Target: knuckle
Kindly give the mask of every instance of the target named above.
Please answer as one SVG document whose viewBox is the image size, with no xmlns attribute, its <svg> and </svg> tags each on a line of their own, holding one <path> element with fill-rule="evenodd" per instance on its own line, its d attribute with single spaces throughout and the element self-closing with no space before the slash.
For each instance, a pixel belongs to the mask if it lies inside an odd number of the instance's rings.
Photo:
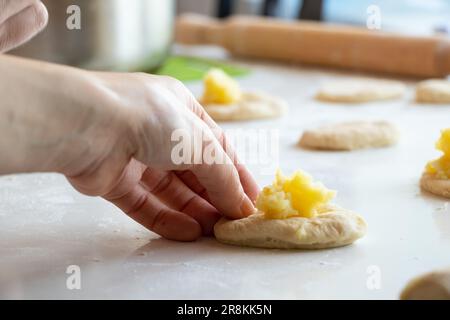
<svg viewBox="0 0 450 320">
<path fill-rule="evenodd" d="M 179 80 L 174 78 L 170 78 L 170 81 L 172 85 L 179 88 L 186 89 L 185 85 Z"/>
<path fill-rule="evenodd" d="M 160 231 L 165 229 L 166 225 L 166 217 L 169 211 L 165 208 L 160 208 L 155 214 L 151 222 L 150 229 L 151 230 L 161 235 Z"/>
<path fill-rule="evenodd" d="M 168 76 L 162 76 L 161 80 L 162 79 L 170 88 L 177 90 L 186 90 L 186 88 L 183 83 L 179 80 L 175 78 Z"/>
<path fill-rule="evenodd" d="M 132 204 L 128 210 L 126 210 L 126 214 L 130 216 L 133 216 L 139 213 L 144 206 L 148 203 L 149 199 L 149 198 L 147 194 L 143 194 Z"/>
<path fill-rule="evenodd" d="M 155 194 L 160 194 L 167 190 L 169 188 L 173 181 L 173 174 L 171 173 L 167 173 L 169 174 L 165 174 L 157 183 L 151 191 Z"/>
<path fill-rule="evenodd" d="M 132 75 L 133 75 L 138 79 L 148 79 L 149 76 L 150 75 L 144 72 L 133 72 Z"/>
</svg>

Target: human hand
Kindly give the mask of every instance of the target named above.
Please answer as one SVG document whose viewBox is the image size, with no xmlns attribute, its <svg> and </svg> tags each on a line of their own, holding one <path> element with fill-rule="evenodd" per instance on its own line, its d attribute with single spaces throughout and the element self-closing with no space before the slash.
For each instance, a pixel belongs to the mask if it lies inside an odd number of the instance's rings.
<svg viewBox="0 0 450 320">
<path fill-rule="evenodd" d="M 258 194 L 258 187 L 246 168 L 238 163 L 235 153 L 227 143 L 224 134 L 198 103 L 188 90 L 179 82 L 171 78 L 144 74 L 108 73 L 98 73 L 3 55 L 0 59 L 0 95 L 2 99 L 0 106 L 0 149 L 5 151 L 0 158 L 0 174 L 23 172 L 58 172 L 66 175 L 75 188 L 86 195 L 101 196 L 115 204 L 131 217 L 146 227 L 169 239 L 182 240 L 193 240 L 201 236 L 211 234 L 214 224 L 221 215 L 233 218 L 241 218 L 253 212 L 254 208 L 252 204 Z M 180 131 L 197 143 L 186 143 L 187 158 L 180 162 L 175 161 L 173 152 L 180 142 L 172 140 L 172 134 Z M 205 155 L 213 154 L 220 163 L 212 163 Z M 200 161 L 193 155 L 200 150 Z"/>
<path fill-rule="evenodd" d="M 43 3 L 38 0 L 0 0 L 0 53 L 8 51 L 24 43 L 29 40 L 39 32 L 46 26 L 48 18 L 48 13 Z"/>
<path fill-rule="evenodd" d="M 236 156 L 219 127 L 205 112 L 189 91 L 179 82 L 172 78 L 138 74 L 88 73 L 85 83 L 89 83 L 83 90 L 83 97 L 71 108 L 78 108 L 85 115 L 77 126 L 84 130 L 71 133 L 71 143 L 61 149 L 71 151 L 63 152 L 55 166 L 66 175 L 75 188 L 84 194 L 102 197 L 116 205 L 136 221 L 168 239 L 181 240 L 193 240 L 203 235 L 211 235 L 215 222 L 223 215 L 232 218 L 242 218 L 252 213 L 254 209 L 252 203 L 258 194 L 258 188 L 250 173 L 243 165 L 238 163 Z M 172 152 L 175 142 L 171 141 L 171 135 L 176 130 L 181 130 L 193 138 L 195 132 L 199 133 L 203 141 L 208 140 L 208 144 L 200 143 L 202 155 L 207 147 L 223 162 L 218 164 L 194 163 L 192 158 L 186 163 L 174 164 Z M 193 155 L 196 151 L 194 145 L 190 145 Z M 79 153 L 74 153 L 73 148 L 80 148 Z"/>
</svg>

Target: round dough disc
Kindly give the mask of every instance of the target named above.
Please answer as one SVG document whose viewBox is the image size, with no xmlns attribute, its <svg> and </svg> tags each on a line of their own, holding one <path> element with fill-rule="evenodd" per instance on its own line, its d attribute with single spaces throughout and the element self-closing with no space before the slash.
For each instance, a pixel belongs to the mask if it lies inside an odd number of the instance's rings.
<svg viewBox="0 0 450 320">
<path fill-rule="evenodd" d="M 416 99 L 418 102 L 431 103 L 450 103 L 450 81 L 439 79 L 433 79 L 429 80 L 426 80 L 419 83 L 416 87 Z"/>
<path fill-rule="evenodd" d="M 223 218 L 217 222 L 214 228 L 214 233 L 217 240 L 224 243 L 233 245 L 266 248 L 293 249 L 313 249 L 330 248 L 342 246 L 350 244 L 363 236 L 366 232 L 366 223 L 360 215 L 335 206 L 324 206 L 319 215 L 313 218 L 293 217 L 286 219 L 265 219 L 263 213 L 259 212 L 242 219 L 236 220 L 230 220 Z"/>
<path fill-rule="evenodd" d="M 388 80 L 373 80 L 363 79 L 359 80 L 346 80 L 333 83 L 324 84 L 315 97 L 319 100 L 331 102 L 339 102 L 356 103 L 391 99 L 398 98 L 404 95 L 406 88 L 401 82 Z"/>
<path fill-rule="evenodd" d="M 393 125 L 384 121 L 356 121 L 352 122 L 346 122 L 315 128 L 317 129 L 306 130 L 300 138 L 299 145 L 305 148 L 328 150 L 352 150 L 373 147 L 383 147 L 395 144 L 398 140 L 399 134 L 398 129 Z"/>
<path fill-rule="evenodd" d="M 405 300 L 450 300 L 450 269 L 446 269 L 438 271 L 432 272 L 415 278 L 410 281 L 404 289 L 400 295 L 400 299 Z"/>
<path fill-rule="evenodd" d="M 433 194 L 447 198 L 450 198 L 450 179 L 439 179 L 427 173 L 423 173 L 423 174 L 420 181 L 420 185 L 422 189 Z"/>
<path fill-rule="evenodd" d="M 219 105 L 213 104 L 204 106 L 204 108 L 213 119 L 217 121 L 231 121 L 246 120 L 270 118 L 278 117 L 284 114 L 287 110 L 287 103 L 281 99 L 263 93 L 245 92 L 238 103 L 231 105 Z"/>
</svg>

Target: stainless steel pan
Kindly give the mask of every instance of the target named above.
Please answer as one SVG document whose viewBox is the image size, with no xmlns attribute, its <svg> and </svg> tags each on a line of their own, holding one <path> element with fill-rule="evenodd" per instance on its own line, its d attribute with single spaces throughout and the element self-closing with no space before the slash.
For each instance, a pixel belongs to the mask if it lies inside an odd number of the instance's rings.
<svg viewBox="0 0 450 320">
<path fill-rule="evenodd" d="M 172 38 L 173 23 L 175 12 L 175 5 L 173 0 L 42 0 L 49 10 L 49 24 L 44 31 L 28 43 L 12 52 L 14 54 L 64 64 L 82 67 L 90 69 L 115 70 L 148 70 L 154 68 L 162 62 L 169 50 Z M 67 14 L 67 8 L 72 5 L 80 7 L 81 29 L 70 30 L 66 23 L 71 14 Z"/>
</svg>

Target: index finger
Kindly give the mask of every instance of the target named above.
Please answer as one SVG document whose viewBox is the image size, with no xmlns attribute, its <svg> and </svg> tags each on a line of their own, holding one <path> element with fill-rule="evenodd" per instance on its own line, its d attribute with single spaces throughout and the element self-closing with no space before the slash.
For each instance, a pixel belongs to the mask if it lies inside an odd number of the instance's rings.
<svg viewBox="0 0 450 320">
<path fill-rule="evenodd" d="M 194 113 L 198 115 L 203 122 L 206 123 L 220 143 L 223 149 L 232 161 L 237 171 L 244 190 L 248 197 L 254 202 L 259 192 L 259 188 L 254 178 L 250 172 L 245 165 L 239 162 L 239 159 L 234 149 L 228 142 L 225 134 L 221 128 L 217 124 L 207 113 L 194 97 L 193 100 L 193 109 Z"/>
<path fill-rule="evenodd" d="M 241 183 L 238 171 L 221 147 L 217 141 L 212 141 L 215 146 L 213 151 L 220 159 L 228 159 L 223 163 L 214 163 L 210 164 L 204 163 L 193 165 L 191 170 L 201 184 L 206 190 L 210 203 L 216 207 L 220 213 L 230 218 L 237 219 L 245 217 L 253 213 L 255 209 L 253 203 L 244 191 L 243 187 Z"/>
</svg>

